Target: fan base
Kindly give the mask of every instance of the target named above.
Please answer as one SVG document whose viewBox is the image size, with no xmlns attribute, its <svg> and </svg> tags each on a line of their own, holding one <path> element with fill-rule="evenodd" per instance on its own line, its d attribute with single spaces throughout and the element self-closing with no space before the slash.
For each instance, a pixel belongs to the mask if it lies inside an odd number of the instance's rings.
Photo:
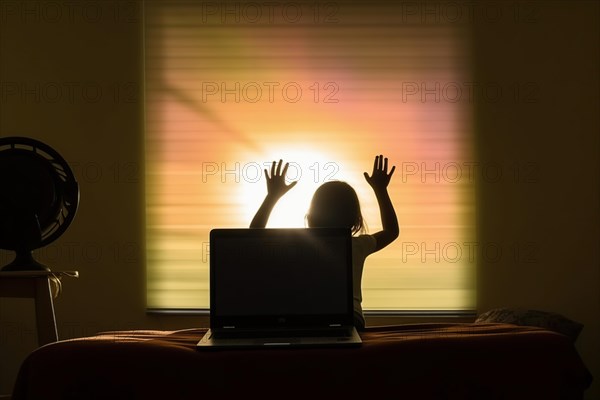
<svg viewBox="0 0 600 400">
<path fill-rule="evenodd" d="M 2 268 L 1 271 L 7 272 L 26 271 L 46 271 L 50 272 L 52 270 L 44 265 L 40 263 L 33 258 L 32 251 L 18 251 L 13 261 Z"/>
</svg>

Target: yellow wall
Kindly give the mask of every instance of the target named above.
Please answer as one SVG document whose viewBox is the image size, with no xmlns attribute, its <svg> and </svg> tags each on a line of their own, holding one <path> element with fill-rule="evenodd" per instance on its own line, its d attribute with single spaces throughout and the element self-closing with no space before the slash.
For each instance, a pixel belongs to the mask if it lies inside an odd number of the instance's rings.
<svg viewBox="0 0 600 400">
<path fill-rule="evenodd" d="M 557 312 L 583 323 L 585 327 L 577 342 L 577 347 L 597 381 L 587 394 L 590 399 L 599 397 L 600 359 L 600 317 L 599 198 L 599 89 L 598 70 L 599 4 L 592 2 L 524 2 L 523 10 L 535 5 L 532 23 L 474 24 L 475 77 L 480 82 L 496 82 L 508 90 L 504 101 L 493 103 L 482 101 L 476 103 L 476 131 L 480 160 L 484 163 L 503 165 L 506 175 L 512 174 L 515 164 L 523 166 L 520 180 L 512 179 L 481 185 L 479 192 L 479 242 L 501 244 L 507 255 L 498 263 L 483 259 L 478 268 L 478 310 L 483 311 L 498 306 L 519 306 Z M 515 84 L 523 88 L 518 99 L 508 97 Z M 515 243 L 522 251 L 515 257 L 511 250 Z"/>
<path fill-rule="evenodd" d="M 502 248 L 502 255 L 497 261 L 491 252 L 480 258 L 478 273 L 478 311 L 500 306 L 518 306 L 559 312 L 586 325 L 576 345 L 593 374 L 600 378 L 600 280 L 598 195 L 599 161 L 598 3 L 585 1 L 527 2 L 502 6 L 500 19 L 494 17 L 496 1 L 489 5 L 487 17 L 475 12 L 473 28 L 474 81 L 485 93 L 473 99 L 479 163 L 503 174 L 501 180 L 479 179 L 479 244 L 489 249 Z M 25 16 L 11 8 L 16 2 L 3 1 L 0 16 L 0 135 L 32 136 L 55 147 L 73 166 L 81 187 L 81 205 L 70 231 L 39 257 L 56 270 L 80 270 L 81 278 L 64 280 L 65 292 L 55 303 L 61 339 L 92 334 L 102 330 L 140 328 L 173 329 L 206 325 L 205 318 L 145 315 L 144 286 L 142 37 L 140 4 L 127 1 L 84 2 L 93 8 L 74 7 L 71 2 L 34 2 Z M 22 358 L 36 346 L 32 304 L 25 300 L 1 299 L 0 304 L 0 393 L 8 393 Z M 62 4 L 61 17 L 45 4 Z M 599 397 L 599 384 L 587 393 L 589 399 Z M 370 324 L 389 323 L 390 319 L 370 318 Z M 502 95 L 495 101 L 493 89 L 502 87 Z M 6 252 L 0 254 L 2 265 L 11 259 Z"/>
</svg>

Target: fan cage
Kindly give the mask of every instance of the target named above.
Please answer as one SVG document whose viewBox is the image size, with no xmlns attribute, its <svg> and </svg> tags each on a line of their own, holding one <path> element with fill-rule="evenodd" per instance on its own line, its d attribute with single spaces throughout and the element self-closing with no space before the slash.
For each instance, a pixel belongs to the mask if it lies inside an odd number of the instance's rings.
<svg viewBox="0 0 600 400">
<path fill-rule="evenodd" d="M 37 141 L 33 139 L 21 137 L 5 137 L 0 140 L 7 143 L 0 144 L 0 153 L 7 150 L 16 149 L 30 151 L 44 158 L 49 164 L 60 181 L 62 195 L 60 200 L 61 202 L 59 209 L 56 215 L 48 224 L 42 228 L 40 245 L 36 248 L 42 247 L 50 243 L 64 232 L 70 222 L 73 218 L 78 206 L 79 196 L 79 189 L 75 178 L 67 163 L 62 157 L 46 144 Z M 69 190 L 69 183 L 75 186 L 76 190 L 72 191 Z"/>
</svg>

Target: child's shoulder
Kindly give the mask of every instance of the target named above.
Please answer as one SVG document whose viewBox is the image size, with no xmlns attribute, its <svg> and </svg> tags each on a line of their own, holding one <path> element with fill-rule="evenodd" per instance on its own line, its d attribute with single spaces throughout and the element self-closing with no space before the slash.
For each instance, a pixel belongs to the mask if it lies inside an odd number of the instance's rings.
<svg viewBox="0 0 600 400">
<path fill-rule="evenodd" d="M 376 240 L 374 236 L 369 234 L 360 234 L 362 235 L 354 236 L 352 238 L 352 246 L 355 247 L 362 247 L 368 249 L 375 248 L 376 244 Z"/>
</svg>

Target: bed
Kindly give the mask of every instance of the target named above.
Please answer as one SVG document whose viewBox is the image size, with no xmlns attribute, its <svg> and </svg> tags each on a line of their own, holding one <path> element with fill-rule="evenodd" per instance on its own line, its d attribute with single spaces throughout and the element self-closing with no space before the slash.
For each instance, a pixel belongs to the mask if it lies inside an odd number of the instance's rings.
<svg viewBox="0 0 600 400">
<path fill-rule="evenodd" d="M 21 365 L 13 392 L 13 400 L 66 399 L 243 399 L 313 399 L 330 398 L 343 399 L 388 398 L 407 399 L 511 399 L 581 399 L 592 378 L 571 341 L 564 335 L 540 328 L 497 323 L 469 324 L 451 324 L 431 323 L 371 328 L 361 333 L 363 345 L 357 348 L 273 349 L 200 351 L 194 347 L 206 329 L 191 329 L 175 331 L 124 331 L 103 333 L 95 336 L 62 341 L 46 345 L 32 352 Z"/>
</svg>

